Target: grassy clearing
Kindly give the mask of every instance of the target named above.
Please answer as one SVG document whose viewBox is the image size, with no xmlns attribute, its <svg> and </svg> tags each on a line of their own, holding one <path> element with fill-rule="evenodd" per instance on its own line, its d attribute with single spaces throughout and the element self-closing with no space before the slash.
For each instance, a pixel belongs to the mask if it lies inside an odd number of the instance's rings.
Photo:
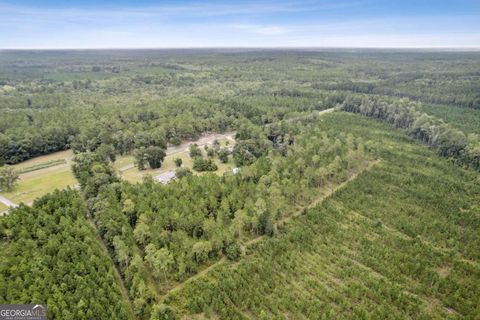
<svg viewBox="0 0 480 320">
<path fill-rule="evenodd" d="M 134 163 L 134 157 L 131 155 L 126 155 L 118 156 L 117 154 L 115 162 L 113 164 L 113 168 L 119 171 L 124 171 L 122 168 L 126 166 L 130 165 Z"/>
<path fill-rule="evenodd" d="M 140 170 L 136 167 L 133 167 L 123 171 L 119 170 L 123 167 L 133 163 L 133 156 L 122 156 L 115 162 L 114 166 L 117 170 L 122 178 L 133 183 L 140 182 L 144 176 L 150 175 L 154 177 L 162 173 L 169 171 L 175 171 L 177 167 L 173 161 L 177 158 L 182 159 L 182 167 L 192 168 L 193 161 L 188 154 L 188 150 L 183 152 L 180 152 L 166 156 L 161 168 L 153 170 L 152 169 Z M 224 164 L 217 158 L 213 159 L 217 165 L 219 169 L 213 173 L 221 175 L 232 170 L 235 166 L 230 156 L 228 163 Z M 200 175 L 207 174 L 207 172 L 197 172 L 192 169 L 192 173 Z"/>
<path fill-rule="evenodd" d="M 70 149 L 65 151 L 57 152 L 48 155 L 42 156 L 31 159 L 13 166 L 11 166 L 21 173 L 19 182 L 14 191 L 0 193 L 15 203 L 30 203 L 38 197 L 46 194 L 56 189 L 63 189 L 69 186 L 72 187 L 78 183 L 71 172 L 70 166 L 73 153 Z M 133 164 L 134 160 L 133 156 L 129 155 L 117 157 L 114 167 L 119 173 L 122 178 L 131 182 L 140 182 L 144 176 L 148 175 L 155 176 L 167 171 L 176 169 L 174 161 L 177 158 L 181 158 L 183 162 L 183 167 L 192 168 L 192 161 L 188 154 L 188 148 L 187 150 L 168 155 L 163 163 L 161 168 L 154 170 L 149 170 L 140 171 L 135 167 L 122 171 L 120 168 Z M 226 164 L 221 163 L 218 159 L 214 159 L 219 168 L 215 173 L 222 175 L 234 167 L 232 159 Z M 232 142 L 227 139 L 218 139 L 222 147 Z"/>
<path fill-rule="evenodd" d="M 2 195 L 15 203 L 30 203 L 38 197 L 42 196 L 57 189 L 63 189 L 69 186 L 73 186 L 78 183 L 71 172 L 70 163 L 74 153 L 70 150 L 57 152 L 47 155 L 34 158 L 12 166 L 16 170 L 21 173 L 18 183 L 14 190 L 10 192 L 3 192 Z"/>
<path fill-rule="evenodd" d="M 200 314 L 206 318 L 246 319 L 250 318 L 283 319 L 447 319 L 475 318 L 479 314 L 478 295 L 480 291 L 480 233 L 478 229 L 480 221 L 480 179 L 478 173 L 464 170 L 437 156 L 430 150 L 383 123 L 353 115 L 336 114 L 326 116 L 322 124 L 329 132 L 345 132 L 376 141 L 381 162 L 329 198 L 321 205 L 307 211 L 306 215 L 293 220 L 279 237 L 260 242 L 252 253 L 237 263 L 227 263 L 211 270 L 203 277 L 196 279 L 168 297 L 165 302 L 187 318 Z"/>
<path fill-rule="evenodd" d="M 77 184 L 77 182 L 72 173 L 69 165 L 63 165 L 39 170 L 32 172 L 20 175 L 20 179 L 15 189 L 11 192 L 2 193 L 3 196 L 18 204 L 23 202 L 28 204 L 37 198 L 55 190 L 56 189 L 63 189 L 69 186 L 72 187 Z"/>
<path fill-rule="evenodd" d="M 183 151 L 166 156 L 160 168 L 152 170 L 153 169 L 140 170 L 136 167 L 132 167 L 126 170 L 122 171 L 121 168 L 130 165 L 134 163 L 134 157 L 129 155 L 120 157 L 119 156 L 114 165 L 115 168 L 122 178 L 128 181 L 133 183 L 140 182 L 144 176 L 150 175 L 154 177 L 164 172 L 177 169 L 174 160 L 177 158 L 181 158 L 183 162 L 183 166 L 191 168 L 192 164 L 192 160 L 187 153 L 187 151 Z"/>
<path fill-rule="evenodd" d="M 0 213 L 5 211 L 9 208 L 7 206 L 0 202 Z"/>
<path fill-rule="evenodd" d="M 444 120 L 444 121 L 461 130 L 467 133 L 480 133 L 480 109 L 474 109 L 457 107 L 453 106 L 439 105 L 422 104 L 422 110 L 428 114 Z"/>
<path fill-rule="evenodd" d="M 169 171 L 175 171 L 177 168 L 174 161 L 178 158 L 182 159 L 182 166 L 191 169 L 193 164 L 193 162 L 189 155 L 189 150 L 187 146 L 184 150 L 170 154 L 166 156 L 160 168 L 152 170 L 153 169 L 140 170 L 136 167 L 131 167 L 134 163 L 134 157 L 131 155 L 118 156 L 113 166 L 122 178 L 133 183 L 141 182 L 144 176 L 150 175 L 150 176 L 154 177 L 162 173 Z M 222 163 L 216 156 L 214 160 L 219 169 L 213 173 L 221 175 L 227 172 L 231 172 L 235 165 L 231 156 L 230 155 L 228 163 Z M 221 147 L 232 146 L 234 143 L 230 140 L 226 138 L 218 139 Z M 208 172 L 197 172 L 193 170 L 191 171 L 195 174 L 200 175 L 206 174 Z M 203 146 L 200 147 L 200 148 L 204 157 L 207 156 Z"/>
<path fill-rule="evenodd" d="M 17 173 L 20 174 L 26 173 L 38 170 L 55 166 L 67 163 L 65 159 L 60 159 L 58 160 L 52 160 L 27 167 L 17 170 Z"/>
<path fill-rule="evenodd" d="M 15 170 L 20 171 L 21 171 L 27 168 L 55 161 L 66 160 L 68 163 L 73 157 L 73 152 L 70 150 L 64 150 L 66 151 L 62 151 L 56 152 L 46 155 L 33 158 L 12 166 Z"/>
</svg>

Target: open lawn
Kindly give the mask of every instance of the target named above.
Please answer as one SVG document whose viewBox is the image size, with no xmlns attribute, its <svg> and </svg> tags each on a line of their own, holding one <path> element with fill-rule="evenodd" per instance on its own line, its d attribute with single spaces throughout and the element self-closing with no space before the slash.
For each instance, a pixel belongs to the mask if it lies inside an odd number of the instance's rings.
<svg viewBox="0 0 480 320">
<path fill-rule="evenodd" d="M 177 168 L 174 162 L 176 158 L 182 159 L 182 167 L 192 169 L 193 161 L 189 155 L 189 148 L 190 142 L 186 142 L 179 146 L 175 147 L 169 147 L 167 150 L 167 154 L 160 168 L 152 170 L 153 169 L 139 170 L 134 165 L 134 157 L 131 155 L 118 156 L 113 166 L 122 178 L 132 183 L 141 182 L 143 177 L 149 175 L 153 177 L 168 171 L 175 171 Z M 233 133 L 223 135 L 219 134 L 206 136 L 193 143 L 197 143 L 202 152 L 203 156 L 206 157 L 206 152 L 204 146 L 211 143 L 216 137 L 221 147 L 233 146 L 234 142 L 232 139 Z M 220 161 L 217 156 L 213 158 L 219 169 L 213 173 L 221 175 L 232 170 L 235 166 L 231 156 L 229 156 L 229 162 L 225 164 Z M 192 170 L 193 173 L 201 175 L 207 172 L 197 172 Z"/>
<path fill-rule="evenodd" d="M 73 158 L 73 154 L 72 150 L 64 150 L 66 151 L 61 151 L 52 153 L 47 155 L 41 156 L 36 157 L 22 162 L 12 166 L 14 169 L 19 171 L 27 168 L 39 165 L 57 160 L 61 160 L 65 159 L 68 163 Z"/>
<path fill-rule="evenodd" d="M 153 177 L 168 171 L 175 171 L 177 168 L 174 162 L 176 158 L 182 159 L 182 166 L 191 169 L 193 162 L 188 153 L 188 150 L 179 152 L 166 156 L 162 165 L 159 169 L 151 170 L 153 169 L 140 170 L 136 167 L 130 167 L 126 170 L 121 171 L 121 168 L 133 164 L 134 158 L 130 155 L 119 157 L 118 158 L 114 165 L 115 168 L 121 177 L 126 180 L 133 183 L 140 182 L 144 176 L 149 175 Z M 230 155 L 229 162 L 225 164 L 221 162 L 218 158 L 214 158 L 215 163 L 216 163 L 219 169 L 213 173 L 221 175 L 232 170 L 235 166 Z M 192 169 L 192 173 L 202 175 L 208 172 L 197 172 Z M 204 152 L 203 147 L 201 152 Z"/>
<path fill-rule="evenodd" d="M 77 183 L 71 171 L 71 159 L 73 155 L 71 150 L 57 152 L 49 155 L 37 157 L 13 166 L 17 170 L 24 170 L 31 167 L 49 163 L 56 160 L 65 160 L 65 162 L 61 162 L 57 165 L 52 166 L 20 174 L 20 178 L 14 190 L 10 192 L 2 192 L 1 194 L 13 202 L 18 204 L 23 202 L 29 204 L 38 197 L 42 196 L 56 189 L 63 189 L 69 186 L 74 187 Z"/>
<path fill-rule="evenodd" d="M 5 192 L 1 194 L 15 203 L 19 204 L 23 202 L 29 204 L 35 199 L 48 193 L 56 189 L 63 189 L 69 186 L 74 187 L 77 182 L 73 175 L 69 166 L 63 166 L 60 168 L 54 168 L 57 170 L 48 170 L 53 168 L 51 168 L 35 171 L 35 174 L 30 173 L 23 175 L 21 175 L 20 180 L 15 188 L 13 192 Z"/>
<path fill-rule="evenodd" d="M 7 206 L 0 202 L 0 213 L 5 211 L 9 208 Z"/>
<path fill-rule="evenodd" d="M 183 151 L 176 153 L 172 154 L 165 157 L 164 161 L 161 167 L 157 169 L 153 169 L 140 170 L 136 167 L 130 167 L 126 170 L 121 170 L 122 167 L 128 166 L 134 163 L 133 156 L 125 156 L 119 157 L 114 166 L 118 171 L 120 176 L 124 179 L 128 181 L 133 183 L 140 182 L 144 176 L 150 175 L 154 177 L 158 175 L 167 171 L 173 170 L 173 172 L 176 168 L 174 161 L 177 158 L 182 158 L 183 166 L 191 168 L 192 164 L 192 160 L 187 153 L 189 151 Z"/>
<path fill-rule="evenodd" d="M 71 171 L 71 161 L 73 157 L 73 153 L 70 149 L 31 159 L 12 166 L 17 171 L 28 170 L 30 168 L 40 168 L 40 169 L 20 174 L 20 179 L 15 189 L 11 192 L 2 192 L 1 194 L 13 202 L 18 204 L 22 202 L 29 204 L 38 197 L 42 196 L 56 189 L 62 189 L 75 186 L 77 182 Z M 177 169 L 174 162 L 175 158 L 181 158 L 183 162 L 183 167 L 192 168 L 192 160 L 188 154 L 188 142 L 178 147 L 173 147 L 165 159 L 161 168 L 153 170 L 149 169 L 141 171 L 133 166 L 134 160 L 132 155 L 119 156 L 115 162 L 114 167 L 119 173 L 122 178 L 133 183 L 142 181 L 143 176 L 150 175 L 154 177 L 164 172 Z M 222 175 L 227 171 L 231 171 L 234 166 L 233 162 L 230 158 L 229 163 L 223 164 L 216 157 L 215 159 L 218 169 L 215 173 Z M 221 146 L 231 145 L 234 143 L 227 138 L 220 137 L 218 140 Z M 203 148 L 204 141 L 209 142 L 209 137 L 204 137 L 199 140 L 204 157 L 206 154 Z M 50 166 L 54 161 L 58 161 L 58 164 Z"/>
</svg>

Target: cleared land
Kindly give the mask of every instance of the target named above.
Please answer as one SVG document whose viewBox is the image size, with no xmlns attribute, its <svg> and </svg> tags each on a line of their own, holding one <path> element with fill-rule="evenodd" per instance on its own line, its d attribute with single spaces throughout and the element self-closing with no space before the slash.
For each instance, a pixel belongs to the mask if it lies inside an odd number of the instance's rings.
<svg viewBox="0 0 480 320">
<path fill-rule="evenodd" d="M 466 133 L 480 133 L 480 109 L 461 108 L 453 106 L 442 105 L 422 104 L 422 110 L 428 114 L 436 117 L 443 120 Z"/>
<path fill-rule="evenodd" d="M 37 165 L 43 164 L 52 161 L 61 160 L 66 159 L 64 160 L 69 161 L 73 158 L 73 154 L 72 150 L 64 150 L 66 151 L 61 151 L 42 156 L 40 156 L 24 161 L 13 166 L 16 170 L 20 170 Z"/>
<path fill-rule="evenodd" d="M 34 158 L 23 162 L 13 166 L 18 171 L 41 167 L 45 165 L 46 167 L 20 174 L 20 178 L 17 185 L 13 191 L 9 192 L 2 192 L 1 195 L 13 202 L 18 204 L 23 203 L 29 204 L 38 197 L 42 196 L 57 189 L 63 189 L 69 186 L 72 187 L 78 184 L 71 171 L 71 162 L 73 154 L 71 150 L 66 151 L 58 152 L 47 155 Z M 54 161 L 58 161 L 58 164 L 50 166 Z"/>
<path fill-rule="evenodd" d="M 76 186 L 77 182 L 71 171 L 71 164 L 73 157 L 73 151 L 67 150 L 34 158 L 23 162 L 13 166 L 16 171 L 28 171 L 21 174 L 17 185 L 13 191 L 0 193 L 4 197 L 16 204 L 23 203 L 30 204 L 37 198 L 51 192 L 56 189 L 62 189 Z M 205 136 L 194 142 L 186 142 L 178 146 L 167 148 L 167 155 L 161 168 L 154 170 L 149 169 L 141 171 L 134 166 L 134 158 L 130 155 L 118 157 L 114 165 L 121 177 L 131 182 L 140 182 L 145 175 L 150 175 L 154 177 L 164 172 L 177 169 L 174 162 L 175 158 L 181 158 L 183 162 L 183 167 L 192 168 L 192 161 L 188 154 L 188 149 L 191 143 L 196 143 L 199 145 L 206 156 L 203 146 L 212 144 L 215 139 L 219 141 L 222 147 L 228 144 L 233 146 L 234 142 L 233 138 L 233 133 L 227 133 L 223 134 L 213 134 Z M 217 174 L 221 175 L 227 171 L 231 171 L 234 166 L 233 162 L 230 157 L 228 164 L 221 163 L 216 157 L 214 160 L 218 167 Z M 6 211 L 7 207 L 2 203 L 0 208 L 0 212 Z"/>
<path fill-rule="evenodd" d="M 228 146 L 233 146 L 235 142 L 233 138 L 234 133 L 226 133 L 224 134 L 210 134 L 202 137 L 196 141 L 190 142 L 185 142 L 178 146 L 168 147 L 166 151 L 167 155 L 164 160 L 161 167 L 157 169 L 138 170 L 134 163 L 134 157 L 131 155 L 127 155 L 118 157 L 113 165 L 121 177 L 126 180 L 133 183 L 142 181 L 142 177 L 149 175 L 153 177 L 168 171 L 175 171 L 177 167 L 174 162 L 176 158 L 182 159 L 182 167 L 192 168 L 192 160 L 189 155 L 189 148 L 191 144 L 197 144 L 202 151 L 204 157 L 207 156 L 203 146 L 207 145 L 211 146 L 214 140 L 218 140 L 222 148 L 223 147 Z M 230 155 L 228 164 L 222 163 L 217 157 L 213 158 L 219 169 L 215 173 L 222 176 L 224 173 L 232 170 L 235 166 Z M 206 174 L 205 172 L 199 173 L 192 171 L 197 174 Z"/>
</svg>

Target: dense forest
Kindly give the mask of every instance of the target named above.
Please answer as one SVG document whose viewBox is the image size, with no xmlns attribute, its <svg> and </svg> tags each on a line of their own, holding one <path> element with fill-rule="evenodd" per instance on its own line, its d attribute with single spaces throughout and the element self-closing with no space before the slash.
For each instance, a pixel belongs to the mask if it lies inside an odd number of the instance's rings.
<svg viewBox="0 0 480 320">
<path fill-rule="evenodd" d="M 51 319 L 401 319 L 474 319 L 480 312 L 476 299 L 480 291 L 479 225 L 480 171 L 480 53 L 468 52 L 361 50 L 182 50 L 91 51 L 0 51 L 0 164 L 9 170 L 24 160 L 61 150 L 72 149 L 71 167 L 77 186 L 40 197 L 30 206 L 23 204 L 0 218 L 0 244 L 5 257 L 0 262 L 0 303 L 47 303 Z M 116 166 L 120 157 L 132 156 L 135 167 L 143 171 L 162 167 L 168 150 L 209 133 L 233 132 L 235 142 L 228 148 L 215 141 L 204 147 L 191 144 L 183 158 L 175 158 L 175 180 L 163 185 L 148 175 L 136 184 L 123 180 Z M 14 175 L 59 163 L 67 165 L 64 158 L 23 168 Z M 220 173 L 215 160 L 236 167 Z"/>
<path fill-rule="evenodd" d="M 223 131 L 236 126 L 242 120 L 263 124 L 282 119 L 288 114 L 330 108 L 343 101 L 347 93 L 363 93 L 405 97 L 420 101 L 453 105 L 466 108 L 480 109 L 478 53 L 358 51 L 256 51 L 250 52 L 193 50 L 184 52 L 172 50 L 139 50 L 135 51 L 2 51 L 0 57 L 0 159 L 11 164 L 39 155 L 70 148 L 82 151 L 95 149 L 102 143 L 112 144 L 118 153 L 127 153 L 136 148 L 167 143 L 178 144 L 183 139 L 193 139 L 205 131 Z"/>
<path fill-rule="evenodd" d="M 0 264 L 0 303 L 29 303 L 33 301 L 47 303 L 49 316 L 58 319 L 128 318 L 128 308 L 123 302 L 120 290 L 115 282 L 110 260 L 97 241 L 95 233 L 87 221 L 85 204 L 78 192 L 68 190 L 53 193 L 38 200 L 31 208 L 23 205 L 13 211 L 7 216 L 0 219 L 0 229 L 2 241 L 2 258 Z"/>
</svg>

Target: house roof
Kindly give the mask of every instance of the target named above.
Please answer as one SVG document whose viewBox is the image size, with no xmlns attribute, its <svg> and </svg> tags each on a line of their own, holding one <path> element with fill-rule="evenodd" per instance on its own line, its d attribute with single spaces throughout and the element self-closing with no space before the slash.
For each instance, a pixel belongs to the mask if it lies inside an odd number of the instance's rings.
<svg viewBox="0 0 480 320">
<path fill-rule="evenodd" d="M 176 177 L 176 173 L 173 171 L 168 171 L 154 177 L 155 180 L 164 184 L 166 184 Z"/>
</svg>

